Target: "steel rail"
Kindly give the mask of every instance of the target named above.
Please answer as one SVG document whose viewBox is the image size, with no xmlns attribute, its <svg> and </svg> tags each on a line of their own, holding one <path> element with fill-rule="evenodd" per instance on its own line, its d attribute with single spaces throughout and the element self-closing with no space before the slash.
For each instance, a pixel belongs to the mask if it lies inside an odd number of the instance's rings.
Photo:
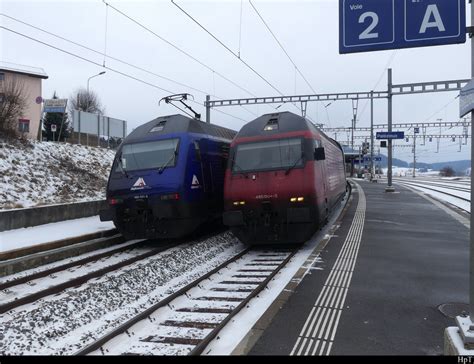
<svg viewBox="0 0 474 364">
<path fill-rule="evenodd" d="M 296 253 L 299 249 L 295 248 L 285 259 L 278 267 L 274 269 L 272 273 L 253 290 L 237 307 L 232 310 L 220 324 L 216 327 L 197 345 L 194 348 L 188 355 L 194 356 L 202 354 L 203 352 L 209 344 L 225 326 L 228 322 L 244 308 L 249 302 L 252 299 L 260 293 L 268 284 L 273 278 L 288 262 Z"/>
<path fill-rule="evenodd" d="M 0 284 L 0 291 L 2 290 L 40 278 L 47 276 L 54 273 L 68 269 L 75 266 L 82 265 L 98 260 L 111 255 L 125 251 L 137 246 L 142 245 L 145 241 L 141 241 L 132 244 L 88 257 L 64 264 L 48 269 L 5 282 Z M 116 235 L 108 239 L 113 241 L 122 235 Z"/>
<path fill-rule="evenodd" d="M 422 180 L 420 181 L 408 181 L 401 179 L 394 179 L 396 178 L 393 179 L 401 182 L 425 184 L 429 186 L 437 187 L 455 190 L 463 192 L 470 192 L 470 189 L 468 188 L 457 186 L 449 186 L 434 182 Z"/>
<path fill-rule="evenodd" d="M 119 326 L 79 351 L 73 355 L 86 355 L 96 350 L 115 337 L 123 333 L 136 323 L 141 321 L 160 308 L 165 306 L 178 297 L 182 296 L 189 290 L 197 286 L 201 282 L 219 271 L 249 252 L 251 248 L 248 247 L 233 257 L 218 266 L 209 272 L 188 284 L 172 294 L 163 299 Z"/>
<path fill-rule="evenodd" d="M 65 290 L 65 289 L 77 286 L 82 284 L 93 278 L 96 278 L 134 263 L 160 253 L 179 244 L 177 242 L 165 245 L 129 259 L 117 263 L 92 272 L 87 274 L 48 288 L 44 290 L 22 297 L 8 303 L 0 305 L 0 314 L 1 314 L 25 304 L 34 302 L 41 298 L 55 294 Z"/>
<path fill-rule="evenodd" d="M 417 185 L 413 183 L 407 182 L 403 182 L 398 181 L 396 182 L 403 185 L 404 184 L 413 187 L 417 187 L 423 189 L 432 190 L 432 191 L 447 195 L 467 202 L 469 202 L 472 200 L 455 195 L 432 188 L 424 186 Z M 463 210 L 467 213 L 471 214 L 470 213 L 469 211 L 462 209 Z"/>
</svg>

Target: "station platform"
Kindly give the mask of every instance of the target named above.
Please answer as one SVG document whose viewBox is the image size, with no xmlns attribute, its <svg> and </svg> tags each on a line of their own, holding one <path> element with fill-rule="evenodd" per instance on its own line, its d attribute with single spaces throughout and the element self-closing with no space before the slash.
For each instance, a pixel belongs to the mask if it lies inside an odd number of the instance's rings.
<svg viewBox="0 0 474 364">
<path fill-rule="evenodd" d="M 446 327 L 455 325 L 454 317 L 467 309 L 469 286 L 469 215 L 435 201 L 424 195 L 400 186 L 395 186 L 396 193 L 385 193 L 385 184 L 354 180 L 352 197 L 341 224 L 320 255 L 321 259 L 303 279 L 248 352 L 252 355 L 443 355 L 443 335 Z"/>
</svg>

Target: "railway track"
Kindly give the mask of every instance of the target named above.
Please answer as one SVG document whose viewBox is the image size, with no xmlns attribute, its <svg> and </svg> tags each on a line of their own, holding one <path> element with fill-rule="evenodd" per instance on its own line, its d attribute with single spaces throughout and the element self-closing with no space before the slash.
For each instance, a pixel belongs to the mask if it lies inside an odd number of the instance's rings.
<svg viewBox="0 0 474 364">
<path fill-rule="evenodd" d="M 470 203 L 470 198 L 463 197 L 446 191 L 447 190 L 458 190 L 447 186 L 434 186 L 434 185 L 421 182 L 415 182 L 399 180 L 395 180 L 398 184 L 407 186 L 412 187 L 423 190 L 432 191 L 449 197 L 455 200 L 449 201 L 445 201 L 460 208 L 466 212 L 470 213 L 469 209 L 466 207 L 466 203 Z M 470 193 L 470 190 L 460 190 L 461 192 Z"/>
<path fill-rule="evenodd" d="M 437 182 L 425 180 L 420 180 L 416 179 L 414 180 L 410 180 L 394 178 L 394 181 L 400 182 L 413 183 L 421 184 L 429 186 L 437 187 L 442 188 L 454 190 L 465 192 L 470 192 L 470 185 L 461 186 L 463 185 L 456 183 L 451 184 L 444 182 Z"/>
<path fill-rule="evenodd" d="M 34 302 L 44 297 L 56 294 L 67 289 L 80 285 L 91 279 L 100 277 L 106 274 L 122 268 L 144 259 L 151 257 L 177 245 L 177 243 L 168 243 L 153 249 L 147 249 L 145 252 L 136 254 L 127 254 L 132 256 L 118 261 L 112 264 L 105 265 L 103 260 L 119 254 L 130 253 L 135 250 L 144 245 L 147 241 L 141 241 L 136 243 L 91 256 L 71 262 L 5 282 L 0 284 L 0 296 L 2 304 L 0 304 L 0 314 L 19 307 L 26 304 Z M 87 273 L 81 274 L 75 276 L 73 272 L 78 268 L 89 265 L 87 264 L 93 264 L 87 267 Z M 62 275 L 73 276 L 59 283 L 54 283 L 54 279 Z M 50 283 L 45 289 L 41 283 L 41 279 L 50 278 Z"/>
<path fill-rule="evenodd" d="M 179 290 L 145 310 L 76 353 L 76 355 L 183 355 L 199 355 L 218 334 L 221 329 L 253 298 L 259 294 L 276 274 L 285 266 L 298 250 L 297 248 L 276 250 L 247 248 L 208 273 L 198 278 Z"/>
</svg>

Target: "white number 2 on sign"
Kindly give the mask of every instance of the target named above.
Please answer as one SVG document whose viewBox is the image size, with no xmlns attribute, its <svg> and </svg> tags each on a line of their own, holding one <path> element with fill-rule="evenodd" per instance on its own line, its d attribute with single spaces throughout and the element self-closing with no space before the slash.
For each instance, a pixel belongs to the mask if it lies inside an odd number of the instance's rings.
<svg viewBox="0 0 474 364">
<path fill-rule="evenodd" d="M 357 21 L 361 24 L 364 23 L 366 18 L 371 18 L 372 21 L 365 31 L 360 34 L 359 37 L 360 40 L 378 38 L 378 33 L 371 33 L 379 23 L 379 17 L 376 13 L 372 12 L 365 12 L 359 17 L 359 21 Z"/>
</svg>

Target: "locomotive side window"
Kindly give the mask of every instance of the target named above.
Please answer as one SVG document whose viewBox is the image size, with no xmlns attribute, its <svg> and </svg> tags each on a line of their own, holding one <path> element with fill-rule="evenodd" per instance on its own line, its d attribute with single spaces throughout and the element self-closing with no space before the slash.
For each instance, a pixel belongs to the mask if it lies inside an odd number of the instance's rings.
<svg viewBox="0 0 474 364">
<path fill-rule="evenodd" d="M 148 169 L 163 169 L 167 167 L 174 167 L 176 164 L 179 141 L 179 139 L 171 139 L 140 143 L 127 144 L 122 147 L 121 163 L 117 163 L 116 172 L 120 171 L 121 167 L 128 171 Z"/>
<path fill-rule="evenodd" d="M 235 155 L 234 162 L 232 168 L 233 172 L 252 171 L 278 169 L 285 169 L 291 166 L 299 167 L 303 165 L 304 161 L 302 157 L 303 150 L 302 139 L 298 138 L 292 138 L 288 139 L 284 139 L 261 142 L 242 144 L 238 145 Z"/>
<path fill-rule="evenodd" d="M 198 141 L 194 141 L 194 145 L 196 160 L 200 162 L 201 162 L 201 153 L 199 143 Z"/>
<path fill-rule="evenodd" d="M 229 158 L 230 150 L 230 145 L 226 143 L 222 143 L 221 146 L 221 154 L 222 166 L 223 170 L 225 170 Z"/>
</svg>

